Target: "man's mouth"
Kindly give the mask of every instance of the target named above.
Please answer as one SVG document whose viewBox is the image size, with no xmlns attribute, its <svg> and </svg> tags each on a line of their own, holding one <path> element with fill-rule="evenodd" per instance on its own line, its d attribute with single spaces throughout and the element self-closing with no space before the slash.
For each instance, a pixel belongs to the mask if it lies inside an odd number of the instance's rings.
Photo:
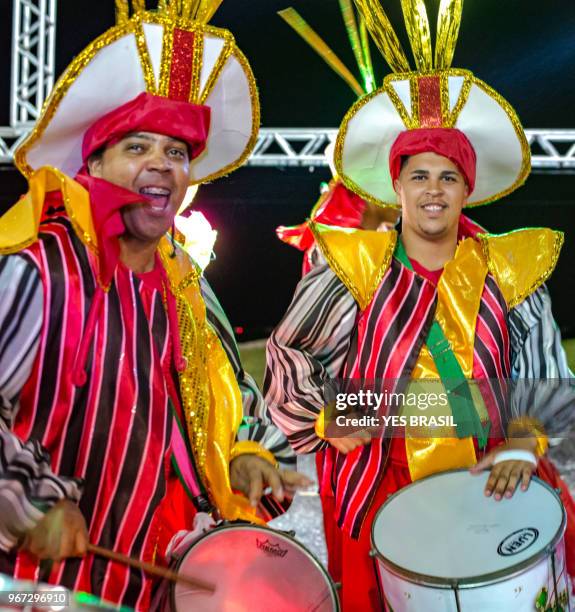
<svg viewBox="0 0 575 612">
<path fill-rule="evenodd" d="M 160 213 L 165 211 L 167 208 L 170 200 L 171 190 L 165 187 L 151 186 L 146 186 L 139 189 L 139 193 L 146 196 L 149 207 L 152 212 Z"/>
<path fill-rule="evenodd" d="M 439 213 L 448 207 L 447 206 L 447 205 L 442 203 L 434 202 L 430 202 L 432 203 L 428 203 L 421 205 L 421 208 L 425 211 L 429 213 Z"/>
</svg>

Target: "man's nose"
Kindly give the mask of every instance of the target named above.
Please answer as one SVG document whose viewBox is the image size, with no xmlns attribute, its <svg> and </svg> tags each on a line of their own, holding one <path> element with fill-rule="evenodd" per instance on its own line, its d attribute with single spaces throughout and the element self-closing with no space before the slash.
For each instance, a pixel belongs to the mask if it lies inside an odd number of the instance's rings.
<svg viewBox="0 0 575 612">
<path fill-rule="evenodd" d="M 428 183 L 428 188 L 427 190 L 430 195 L 437 195 L 442 193 L 443 191 L 443 187 L 441 182 L 440 179 L 435 179 L 431 178 Z"/>
<path fill-rule="evenodd" d="M 172 163 L 168 156 L 161 150 L 153 149 L 155 150 L 150 151 L 150 154 L 147 160 L 147 169 L 156 171 L 161 172 L 166 172 L 171 171 L 172 167 Z"/>
</svg>

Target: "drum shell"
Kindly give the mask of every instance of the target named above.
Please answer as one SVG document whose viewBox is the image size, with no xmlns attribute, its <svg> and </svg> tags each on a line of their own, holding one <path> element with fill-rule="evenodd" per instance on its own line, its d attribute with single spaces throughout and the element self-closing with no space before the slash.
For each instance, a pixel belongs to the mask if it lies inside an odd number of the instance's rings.
<svg viewBox="0 0 575 612">
<path fill-rule="evenodd" d="M 474 487 L 480 487 L 481 499 L 487 503 L 500 504 L 483 496 L 482 490 L 484 485 L 478 477 L 470 477 L 467 470 L 455 470 L 434 475 L 416 482 L 390 496 L 378 511 L 372 526 L 372 544 L 377 572 L 388 606 L 395 611 L 418 612 L 422 610 L 465 612 L 510 612 L 535 609 L 535 603 L 544 587 L 550 595 L 555 591 L 554 576 L 557 581 L 557 591 L 567 599 L 569 594 L 566 572 L 564 536 L 566 525 L 566 515 L 559 496 L 547 483 L 535 477 L 533 485 L 545 494 L 556 515 L 548 535 L 552 535 L 544 547 L 514 564 L 500 570 L 468 575 L 453 573 L 454 578 L 449 578 L 450 574 L 417 573 L 409 564 L 395 565 L 376 545 L 376 522 L 381 539 L 385 525 L 389 529 L 391 520 L 395 528 L 394 535 L 401 538 L 403 531 L 397 528 L 398 511 L 404 513 L 405 521 L 422 521 L 422 515 L 411 511 L 411 504 L 423 494 L 426 501 L 426 513 L 441 515 L 444 511 L 450 520 L 458 520 L 448 512 L 443 497 L 430 505 L 431 481 L 435 479 L 449 479 L 451 487 L 462 478 L 469 476 L 470 482 L 475 481 Z M 460 570 L 457 559 L 464 561 L 464 567 L 477 562 L 463 552 L 452 558 L 450 565 Z M 382 514 L 387 506 L 403 494 L 410 488 L 412 496 L 404 496 L 390 513 Z M 429 546 L 438 546 L 438 539 L 436 535 L 429 540 L 417 541 L 424 550 Z M 461 535 L 460 529 L 473 522 L 473 506 L 471 512 L 454 532 Z M 430 562 L 431 556 L 422 563 L 422 558 L 414 563 L 414 567 L 427 567 L 431 569 Z M 400 539 L 393 544 L 382 547 L 393 551 Z M 445 486 L 439 485 L 441 493 L 445 493 Z M 468 553 L 478 555 L 474 547 Z M 445 556 L 446 549 L 440 549 L 441 555 Z M 521 491 L 514 497 L 520 501 Z M 416 488 L 425 481 L 425 487 Z M 400 555 L 406 561 L 408 555 Z M 411 551 L 418 547 L 412 545 Z M 477 560 L 484 558 L 480 555 Z"/>
<path fill-rule="evenodd" d="M 432 586 L 411 581 L 386 567 L 380 559 L 376 559 L 377 569 L 387 603 L 394 612 L 419 612 L 426 610 L 437 612 L 518 612 L 535 610 L 534 604 L 541 591 L 542 585 L 546 584 L 549 592 L 553 591 L 551 556 L 541 559 L 533 566 L 524 570 L 513 576 L 489 584 L 457 587 L 458 585 Z M 561 576 L 558 580 L 558 589 L 560 593 L 568 589 L 565 567 L 564 541 L 560 540 L 554 551 L 556 576 Z"/>
</svg>

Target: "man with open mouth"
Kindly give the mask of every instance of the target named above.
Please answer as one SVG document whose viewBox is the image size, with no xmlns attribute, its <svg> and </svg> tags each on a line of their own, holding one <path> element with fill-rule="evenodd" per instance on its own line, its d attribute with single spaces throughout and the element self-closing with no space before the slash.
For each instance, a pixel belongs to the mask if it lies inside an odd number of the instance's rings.
<svg viewBox="0 0 575 612">
<path fill-rule="evenodd" d="M 55 88 L 35 128 L 16 153 L 16 164 L 29 181 L 30 191 L 0 219 L 0 572 L 18 579 L 55 583 L 139 610 L 150 609 L 152 580 L 140 570 L 86 552 L 89 542 L 143 562 L 165 563 L 172 538 L 180 529 L 192 529 L 202 512 L 226 519 L 260 522 L 280 512 L 295 488 L 310 481 L 290 469 L 295 462 L 284 435 L 268 423 L 264 401 L 252 378 L 242 370 L 231 327 L 199 268 L 169 233 L 188 186 L 217 178 L 241 166 L 253 148 L 259 125 L 258 97 L 250 67 L 229 32 L 206 25 L 220 2 L 205 0 L 193 3 L 160 3 L 160 10 L 147 12 L 136 2 L 130 18 L 127 3 L 117 3 L 117 25 L 91 44 L 70 65 Z M 273 495 L 261 496 L 268 485 Z"/>
</svg>

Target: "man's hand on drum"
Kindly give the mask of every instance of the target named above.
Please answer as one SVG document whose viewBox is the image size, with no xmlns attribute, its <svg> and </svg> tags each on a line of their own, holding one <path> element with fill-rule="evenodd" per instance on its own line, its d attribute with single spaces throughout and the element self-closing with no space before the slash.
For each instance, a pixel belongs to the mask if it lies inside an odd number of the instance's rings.
<svg viewBox="0 0 575 612">
<path fill-rule="evenodd" d="M 536 438 L 510 438 L 506 443 L 494 449 L 488 453 L 471 469 L 471 473 L 477 474 L 490 467 L 491 471 L 484 490 L 485 496 L 493 496 L 498 501 L 504 498 L 511 498 L 519 484 L 523 491 L 527 490 L 532 476 L 536 469 L 536 465 L 528 461 L 512 459 L 494 463 L 499 453 L 506 451 L 527 451 L 535 455 L 537 444 Z"/>
<path fill-rule="evenodd" d="M 347 454 L 353 451 L 357 448 L 368 444 L 371 442 L 372 438 L 371 434 L 365 430 L 359 430 L 352 435 L 337 437 L 327 437 L 325 438 L 335 449 L 344 454 Z"/>
<path fill-rule="evenodd" d="M 232 460 L 230 467 L 230 477 L 232 488 L 240 491 L 249 499 L 251 506 L 256 507 L 266 488 L 271 488 L 272 493 L 279 502 L 283 502 L 285 497 L 292 497 L 297 489 L 306 488 L 313 484 L 311 480 L 301 473 L 291 470 L 277 469 L 266 460 L 256 455 L 244 454 Z"/>
<path fill-rule="evenodd" d="M 33 529 L 27 532 L 23 541 L 22 548 L 28 551 L 40 559 L 50 559 L 56 561 L 69 557 L 80 557 L 86 554 L 89 539 L 85 520 L 77 505 L 68 500 L 61 500 L 50 509 Z"/>
<path fill-rule="evenodd" d="M 348 454 L 359 447 L 364 446 L 370 443 L 372 439 L 372 431 L 368 428 L 359 429 L 344 425 L 336 426 L 335 423 L 331 423 L 328 428 L 329 435 L 325 435 L 325 440 L 338 451 L 344 454 Z M 349 413 L 345 415 L 350 423 L 355 419 L 365 416 L 360 413 Z"/>
</svg>

